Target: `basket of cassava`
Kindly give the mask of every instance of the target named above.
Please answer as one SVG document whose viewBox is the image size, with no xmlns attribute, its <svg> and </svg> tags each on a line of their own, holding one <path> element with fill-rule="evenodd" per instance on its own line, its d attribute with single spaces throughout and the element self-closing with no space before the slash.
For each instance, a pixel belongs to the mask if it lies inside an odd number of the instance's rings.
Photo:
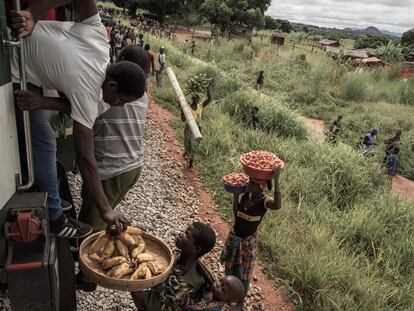
<svg viewBox="0 0 414 311">
<path fill-rule="evenodd" d="M 226 191 L 234 194 L 238 194 L 245 193 L 247 189 L 247 185 L 249 181 L 249 177 L 247 175 L 239 173 L 233 173 L 223 177 L 223 184 L 224 188 Z"/>
<path fill-rule="evenodd" d="M 242 154 L 240 157 L 240 161 L 242 165 L 244 173 L 248 175 L 251 178 L 257 180 L 270 180 L 274 178 L 274 174 L 273 167 L 278 165 L 282 170 L 284 166 L 284 162 L 280 159 L 274 154 L 270 152 L 264 151 L 253 151 L 248 153 Z"/>
<path fill-rule="evenodd" d="M 80 247 L 80 268 L 87 278 L 105 288 L 123 291 L 137 291 L 152 288 L 164 282 L 170 274 L 175 260 L 172 250 L 160 239 L 150 234 L 143 232 L 140 228 L 128 227 L 128 229 L 117 236 L 108 235 L 105 231 L 96 233 L 86 238 L 82 243 Z"/>
</svg>

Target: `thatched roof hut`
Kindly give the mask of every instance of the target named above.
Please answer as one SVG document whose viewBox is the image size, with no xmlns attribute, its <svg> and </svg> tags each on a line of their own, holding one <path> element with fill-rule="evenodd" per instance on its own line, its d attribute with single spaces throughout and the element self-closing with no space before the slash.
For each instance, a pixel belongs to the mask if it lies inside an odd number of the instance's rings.
<svg viewBox="0 0 414 311">
<path fill-rule="evenodd" d="M 229 33 L 229 39 L 240 38 L 244 38 L 250 40 L 252 39 L 253 35 L 253 29 L 239 25 L 233 25 L 230 30 Z"/>
<path fill-rule="evenodd" d="M 283 34 L 279 33 L 274 33 L 273 35 L 272 33 L 271 42 L 272 44 L 276 44 L 280 46 L 284 45 L 285 40 L 285 36 Z"/>
<path fill-rule="evenodd" d="M 327 39 L 323 39 L 319 41 L 319 45 L 320 43 L 321 47 L 325 47 L 329 46 L 334 47 L 340 47 L 340 43 L 338 41 Z"/>
</svg>

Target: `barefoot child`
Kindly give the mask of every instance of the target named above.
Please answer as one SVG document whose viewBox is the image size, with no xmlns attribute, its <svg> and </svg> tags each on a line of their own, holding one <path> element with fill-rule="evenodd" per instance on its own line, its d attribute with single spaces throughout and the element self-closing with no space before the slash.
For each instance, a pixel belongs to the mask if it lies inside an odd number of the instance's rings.
<svg viewBox="0 0 414 311">
<path fill-rule="evenodd" d="M 259 75 L 256 82 L 256 88 L 257 90 L 261 90 L 263 88 L 264 82 L 264 71 L 260 71 L 259 74 Z"/>
<path fill-rule="evenodd" d="M 216 241 L 216 237 L 215 233 L 209 226 L 199 222 L 195 222 L 186 229 L 185 233 L 180 235 L 176 240 L 176 245 L 181 253 L 175 265 L 171 274 L 167 280 L 159 286 L 147 291 L 131 292 L 135 304 L 139 311 L 171 311 L 180 310 L 184 306 L 193 303 L 193 298 L 196 292 L 204 285 L 205 281 L 196 271 L 197 262 L 201 257 L 209 252 L 214 248 Z"/>
<path fill-rule="evenodd" d="M 254 130 L 260 129 L 260 130 L 264 131 L 264 127 L 262 122 L 258 114 L 259 112 L 259 108 L 257 107 L 253 107 L 252 110 L 251 115 L 252 113 L 252 123 Z"/>
<path fill-rule="evenodd" d="M 210 288 L 207 292 L 203 294 L 203 300 L 200 302 L 183 308 L 183 311 L 218 311 L 222 310 L 225 304 L 233 305 L 237 306 L 231 310 L 241 310 L 241 306 L 243 303 L 245 296 L 245 290 L 242 282 L 237 278 L 233 276 L 228 275 L 223 278 L 216 284 Z"/>
<path fill-rule="evenodd" d="M 187 123 L 186 123 L 184 131 L 184 140 L 185 152 L 184 156 L 187 156 L 189 168 L 192 168 L 193 166 L 194 159 L 197 148 L 198 143 L 194 138 Z M 198 94 L 192 95 L 192 102 L 190 106 L 191 107 L 193 116 L 198 126 L 200 126 L 200 122 L 202 118 L 203 109 L 209 105 L 212 99 L 211 89 L 208 87 L 207 94 L 207 99 L 202 103 L 200 103 L 201 98 Z M 186 121 L 183 111 L 181 113 L 181 118 L 183 122 L 187 122 Z"/>
<path fill-rule="evenodd" d="M 235 219 L 233 230 L 229 233 L 220 259 L 225 266 L 225 271 L 226 275 L 232 275 L 237 277 L 242 281 L 246 291 L 248 290 L 256 257 L 256 251 L 258 239 L 258 228 L 264 216 L 268 210 L 277 210 L 281 208 L 281 194 L 279 184 L 279 178 L 281 169 L 278 167 L 274 168 L 275 175 L 274 179 L 275 183 L 275 189 L 273 198 L 264 194 L 263 189 L 267 186 L 270 190 L 272 185 L 270 181 L 258 181 L 250 179 L 246 192 L 239 201 L 239 194 L 234 194 L 233 210 Z"/>
</svg>

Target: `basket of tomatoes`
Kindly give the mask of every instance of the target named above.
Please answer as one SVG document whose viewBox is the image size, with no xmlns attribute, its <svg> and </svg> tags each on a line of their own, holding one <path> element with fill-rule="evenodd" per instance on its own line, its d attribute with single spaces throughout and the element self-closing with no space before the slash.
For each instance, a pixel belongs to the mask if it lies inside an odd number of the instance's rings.
<svg viewBox="0 0 414 311">
<path fill-rule="evenodd" d="M 284 166 L 284 162 L 280 159 L 274 154 L 270 152 L 264 151 L 250 151 L 252 152 L 245 153 L 240 156 L 240 160 L 243 168 L 244 173 L 248 175 L 251 178 L 257 180 L 270 180 L 274 178 L 274 172 L 273 168 L 278 165 L 282 170 Z"/>
<path fill-rule="evenodd" d="M 249 182 L 249 178 L 247 175 L 240 173 L 233 173 L 223 177 L 223 181 L 224 189 L 229 192 L 231 193 L 238 194 L 245 193 L 247 189 L 247 186 Z"/>
</svg>

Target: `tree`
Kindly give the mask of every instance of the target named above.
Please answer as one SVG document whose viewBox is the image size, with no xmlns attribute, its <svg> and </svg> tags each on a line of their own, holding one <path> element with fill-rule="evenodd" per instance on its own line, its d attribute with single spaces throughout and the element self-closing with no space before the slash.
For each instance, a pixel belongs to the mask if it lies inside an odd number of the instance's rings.
<svg viewBox="0 0 414 311">
<path fill-rule="evenodd" d="M 241 17 L 236 19 L 236 23 L 238 23 L 242 22 L 244 26 L 251 28 L 262 28 L 264 24 L 264 17 L 259 8 L 251 8 L 245 11 L 244 11 Z"/>
<path fill-rule="evenodd" d="M 190 4 L 194 0 L 190 1 L 170 0 L 117 0 L 112 0 L 117 6 L 122 7 L 129 9 L 131 15 L 134 16 L 137 8 L 145 9 L 158 16 L 162 24 L 165 20 L 166 16 L 186 11 L 186 6 Z"/>
<path fill-rule="evenodd" d="M 264 14 L 267 10 L 271 4 L 271 0 L 253 0 L 248 2 L 251 2 L 251 7 L 259 9 L 262 15 L 264 15 Z"/>
<path fill-rule="evenodd" d="M 293 26 L 291 24 L 288 20 L 284 20 L 279 19 L 275 20 L 277 21 L 279 25 L 278 30 L 279 28 L 282 32 L 289 33 L 293 30 Z"/>
<path fill-rule="evenodd" d="M 264 13 L 272 2 L 269 0 L 205 0 L 201 7 L 202 14 L 207 18 L 210 23 L 218 26 L 223 31 L 228 30 L 231 26 L 236 24 L 251 28 L 258 27 L 263 27 L 264 23 Z"/>
<path fill-rule="evenodd" d="M 338 43 L 341 39 L 337 34 L 333 33 L 330 33 L 328 34 L 328 38 L 329 40 L 338 41 Z"/>
<path fill-rule="evenodd" d="M 220 30 L 225 32 L 225 29 L 229 27 L 231 21 L 230 17 L 232 13 L 232 9 L 223 1 L 223 2 L 215 0 L 205 0 L 201 8 L 202 13 L 208 20 L 211 24 L 219 26 Z"/>
<path fill-rule="evenodd" d="M 368 35 L 364 35 L 357 38 L 354 45 L 354 48 L 359 49 L 367 48 L 371 48 L 375 49 L 388 44 L 389 40 L 386 36 L 382 36 L 367 34 Z"/>
<path fill-rule="evenodd" d="M 412 29 L 405 32 L 404 32 L 401 38 L 401 43 L 402 45 L 407 47 L 411 45 L 414 45 L 414 29 Z"/>
<path fill-rule="evenodd" d="M 397 63 L 403 61 L 404 59 L 403 53 L 403 49 L 400 44 L 396 45 L 393 41 L 390 40 L 387 44 L 383 44 L 378 50 L 378 55 L 382 60 L 393 63 Z"/>
<path fill-rule="evenodd" d="M 411 45 L 403 47 L 402 54 L 403 52 L 404 58 L 408 61 L 413 61 L 414 59 L 414 44 Z"/>
<path fill-rule="evenodd" d="M 278 28 L 279 24 L 277 23 L 275 19 L 270 16 L 265 16 L 264 19 L 264 28 L 269 30 L 273 30 Z"/>
</svg>

